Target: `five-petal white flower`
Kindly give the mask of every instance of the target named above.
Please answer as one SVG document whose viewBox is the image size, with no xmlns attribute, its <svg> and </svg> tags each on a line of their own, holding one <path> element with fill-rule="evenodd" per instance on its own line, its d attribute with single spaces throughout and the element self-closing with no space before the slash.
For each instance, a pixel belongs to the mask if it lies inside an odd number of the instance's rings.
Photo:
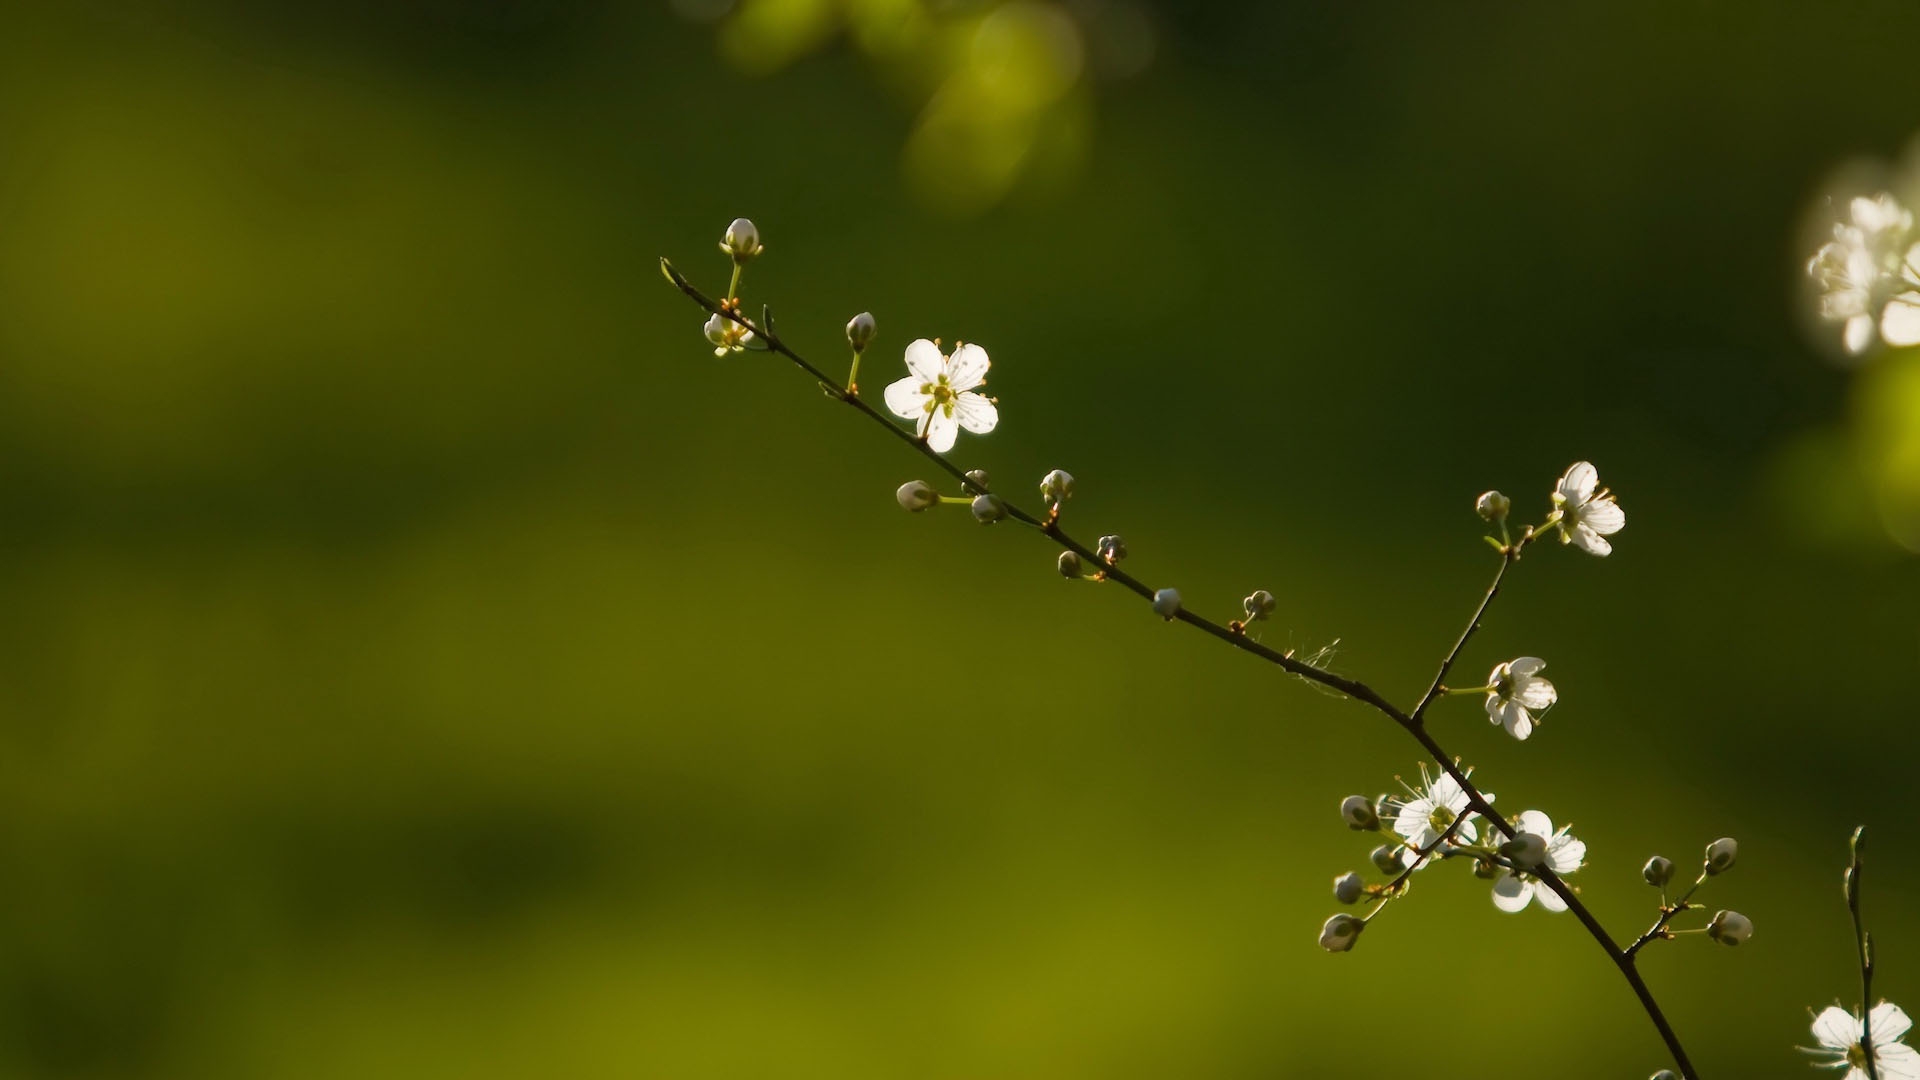
<svg viewBox="0 0 1920 1080">
<path fill-rule="evenodd" d="M 1820 313 L 1825 319 L 1844 323 L 1843 344 L 1851 355 L 1863 354 L 1873 343 L 1876 324 L 1886 343 L 1899 346 L 1920 343 L 1920 243 L 1912 243 L 1913 214 L 1888 193 L 1871 197 L 1854 197 L 1849 204 L 1849 220 L 1834 224 L 1833 239 L 1821 247 L 1809 262 L 1808 271 L 1821 288 Z"/>
<path fill-rule="evenodd" d="M 1559 481 L 1551 497 L 1557 511 L 1552 524 L 1560 530 L 1562 543 L 1570 543 L 1593 555 L 1606 556 L 1613 550 L 1606 538 L 1624 528 L 1625 516 L 1611 492 L 1598 486 L 1597 471 L 1593 465 L 1583 461 L 1572 465 Z"/>
<path fill-rule="evenodd" d="M 1815 1061 L 1817 1067 L 1849 1070 L 1843 1080 L 1868 1080 L 1867 1064 L 1869 1052 L 1880 1080 L 1920 1080 L 1920 1052 L 1900 1041 L 1912 1026 L 1911 1020 L 1897 1005 L 1883 1001 L 1871 1010 L 1864 1025 L 1860 1017 L 1836 1005 L 1828 1007 L 1814 1018 L 1811 1028 L 1821 1047 L 1802 1049 L 1807 1053 L 1826 1060 Z"/>
<path fill-rule="evenodd" d="M 1462 814 L 1468 815 L 1453 831 L 1452 840 L 1464 844 L 1474 843 L 1478 836 L 1476 823 L 1467 811 L 1470 800 L 1463 788 L 1450 774 L 1443 773 L 1436 778 L 1428 779 L 1423 765 L 1422 785 L 1419 789 L 1407 788 L 1412 798 L 1401 805 L 1394 822 L 1394 830 L 1419 852 L 1434 848 Z M 1486 793 L 1486 799 L 1490 804 L 1495 796 Z"/>
<path fill-rule="evenodd" d="M 1583 865 L 1587 845 L 1569 834 L 1570 825 L 1555 831 L 1551 819 L 1541 811 L 1530 810 L 1521 814 L 1513 824 L 1517 832 L 1541 837 L 1546 842 L 1543 863 L 1559 876 L 1572 873 Z M 1497 879 L 1493 888 L 1493 903 L 1504 912 L 1520 912 L 1536 897 L 1544 909 L 1554 912 L 1566 911 L 1566 903 L 1532 873 L 1508 869 Z"/>
<path fill-rule="evenodd" d="M 1541 658 L 1523 656 L 1496 666 L 1489 677 L 1490 688 L 1485 704 L 1490 721 L 1501 726 L 1516 739 L 1526 740 L 1536 724 L 1534 713 L 1549 709 L 1557 701 L 1557 692 L 1551 682 L 1537 675 L 1546 665 Z"/>
<path fill-rule="evenodd" d="M 917 421 L 916 432 L 936 452 L 945 453 L 953 448 L 959 427 L 980 435 L 994 430 L 998 417 L 993 399 L 970 391 L 984 384 L 990 361 L 984 349 L 972 344 L 958 342 L 952 356 L 944 356 L 934 342 L 920 338 L 907 346 L 904 360 L 911 374 L 885 387 L 884 401 L 897 416 Z"/>
</svg>

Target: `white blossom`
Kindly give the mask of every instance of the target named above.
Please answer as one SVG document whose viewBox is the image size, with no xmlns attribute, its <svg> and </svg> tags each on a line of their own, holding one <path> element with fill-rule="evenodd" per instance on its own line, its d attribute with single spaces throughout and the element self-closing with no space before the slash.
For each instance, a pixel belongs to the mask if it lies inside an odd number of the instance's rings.
<svg viewBox="0 0 1920 1080">
<path fill-rule="evenodd" d="M 1543 864 L 1559 876 L 1578 871 L 1584 862 L 1586 844 L 1570 835 L 1568 826 L 1555 831 L 1550 817 L 1540 811 L 1530 810 L 1520 814 L 1514 825 L 1516 833 L 1533 835 L 1545 840 Z M 1528 872 L 1506 869 L 1493 886 L 1493 903 L 1505 912 L 1519 912 L 1537 898 L 1542 907 L 1553 912 L 1566 911 L 1566 903 L 1536 876 Z"/>
<path fill-rule="evenodd" d="M 1550 708 L 1557 700 L 1557 692 L 1552 683 L 1536 674 L 1545 668 L 1545 662 L 1540 658 L 1523 656 L 1496 666 L 1489 676 L 1490 689 L 1484 704 L 1491 722 L 1501 726 L 1516 739 L 1524 740 L 1529 737 L 1536 723 L 1535 714 Z"/>
<path fill-rule="evenodd" d="M 918 338 L 905 349 L 905 363 L 911 374 L 885 387 L 884 401 L 897 416 L 917 421 L 916 432 L 936 452 L 945 453 L 953 448 L 959 427 L 980 435 L 991 432 L 997 424 L 997 409 L 992 399 L 971 391 L 984 384 L 990 364 L 986 351 L 975 344 L 959 343 L 951 356 L 943 355 L 935 342 Z"/>
<path fill-rule="evenodd" d="M 1821 1046 L 1802 1050 L 1820 1059 L 1815 1062 L 1816 1067 L 1848 1070 L 1843 1080 L 1868 1080 L 1867 1064 L 1869 1052 L 1881 1080 L 1920 1080 L 1920 1052 L 1900 1042 L 1911 1027 L 1911 1021 L 1899 1006 L 1883 1001 L 1871 1010 L 1864 1025 L 1860 1017 L 1836 1005 L 1823 1010 L 1813 1020 L 1812 1031 Z"/>
<path fill-rule="evenodd" d="M 1605 538 L 1624 528 L 1625 516 L 1610 491 L 1598 487 L 1597 470 L 1589 462 L 1577 462 L 1560 479 L 1551 497 L 1557 511 L 1552 523 L 1560 530 L 1562 543 L 1570 543 L 1593 555 L 1606 557 L 1613 549 Z"/>
<path fill-rule="evenodd" d="M 1477 825 L 1468 811 L 1469 795 L 1451 775 L 1443 772 L 1436 778 L 1428 779 L 1423 765 L 1421 788 L 1408 788 L 1412 798 L 1402 805 L 1394 821 L 1394 831 L 1416 849 L 1425 850 L 1435 846 L 1459 817 L 1468 816 L 1453 832 L 1453 840 L 1465 844 L 1475 843 L 1478 835 Z M 1490 804 L 1494 797 L 1488 793 L 1485 797 Z"/>
<path fill-rule="evenodd" d="M 743 326 L 725 316 L 716 313 L 709 318 L 704 326 L 705 335 L 715 347 L 714 352 L 716 356 L 724 356 L 731 352 L 740 352 L 755 341 L 754 335 Z"/>
<path fill-rule="evenodd" d="M 1819 310 L 1824 319 L 1843 323 L 1843 343 L 1849 354 L 1863 354 L 1873 343 L 1877 323 L 1882 338 L 1893 346 L 1920 343 L 1920 243 L 1912 243 L 1913 215 L 1891 195 L 1885 194 L 1850 199 L 1848 220 L 1834 224 L 1833 239 L 1821 247 L 1809 262 L 1808 271 L 1821 289 Z"/>
</svg>

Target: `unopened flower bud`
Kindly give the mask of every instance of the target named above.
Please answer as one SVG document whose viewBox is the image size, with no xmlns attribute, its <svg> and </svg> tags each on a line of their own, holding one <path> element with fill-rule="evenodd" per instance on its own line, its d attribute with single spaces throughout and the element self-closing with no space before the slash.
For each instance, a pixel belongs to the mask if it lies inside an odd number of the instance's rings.
<svg viewBox="0 0 1920 1080">
<path fill-rule="evenodd" d="M 1360 795 L 1353 795 L 1345 798 L 1340 805 L 1340 813 L 1350 829 L 1357 831 L 1378 831 L 1381 826 L 1380 818 L 1367 798 Z"/>
<path fill-rule="evenodd" d="M 1660 1069 L 1651 1076 L 1650 1080 L 1678 1080 L 1677 1076 L 1672 1070 L 1666 1069 Z"/>
<path fill-rule="evenodd" d="M 902 508 L 912 512 L 920 512 L 938 504 L 940 497 L 937 491 L 925 482 L 917 480 L 902 485 L 897 489 L 896 496 Z"/>
<path fill-rule="evenodd" d="M 1389 845 L 1381 845 L 1372 850 L 1369 857 L 1371 862 L 1381 873 L 1390 875 L 1400 873 L 1404 868 L 1400 848 Z"/>
<path fill-rule="evenodd" d="M 874 336 L 876 329 L 876 325 L 873 315 L 869 312 L 862 312 L 854 317 L 846 326 L 846 337 L 851 347 L 856 354 L 863 352 Z"/>
<path fill-rule="evenodd" d="M 760 254 L 764 249 L 756 227 L 748 218 L 737 218 L 728 226 L 720 246 L 722 251 L 728 254 L 736 264 L 744 264 Z"/>
<path fill-rule="evenodd" d="M 1083 566 L 1081 558 L 1074 551 L 1068 550 L 1061 553 L 1057 563 L 1058 572 L 1064 577 L 1070 579 L 1077 579 L 1083 576 Z"/>
<path fill-rule="evenodd" d="M 1339 903 L 1350 905 L 1356 903 L 1364 893 L 1364 882 L 1358 873 L 1348 872 L 1334 879 L 1334 894 Z"/>
<path fill-rule="evenodd" d="M 981 468 L 967 471 L 964 475 L 964 479 L 976 493 L 983 492 L 989 485 L 989 477 L 987 472 Z"/>
<path fill-rule="evenodd" d="M 1243 600 L 1243 607 L 1248 617 L 1248 621 L 1257 621 L 1264 620 L 1276 609 L 1276 600 L 1269 591 L 1262 589 L 1254 592 Z"/>
<path fill-rule="evenodd" d="M 1733 946 L 1741 945 L 1750 938 L 1753 932 L 1753 924 L 1748 918 L 1735 911 L 1723 910 L 1715 914 L 1706 929 L 1710 937 L 1723 944 Z"/>
<path fill-rule="evenodd" d="M 1510 510 L 1510 499 L 1498 491 L 1487 491 L 1478 496 L 1475 506 L 1479 515 L 1489 522 L 1497 522 L 1505 520 Z"/>
<path fill-rule="evenodd" d="M 997 495 L 982 494 L 972 500 L 971 511 L 976 520 L 983 524 L 991 524 L 1001 520 L 1008 514 L 1005 504 Z"/>
<path fill-rule="evenodd" d="M 1319 939 L 1320 946 L 1330 952 L 1345 952 L 1353 948 L 1365 925 L 1359 918 L 1343 913 L 1332 916 L 1323 926 Z"/>
<path fill-rule="evenodd" d="M 1546 854 L 1546 840 L 1535 833 L 1521 832 L 1512 839 L 1502 844 L 1499 850 L 1501 854 L 1522 869 L 1531 869 L 1537 867 L 1544 861 Z"/>
<path fill-rule="evenodd" d="M 1100 557 L 1110 564 L 1115 563 L 1126 557 L 1127 551 L 1125 544 L 1118 535 L 1101 536 L 1096 546 L 1096 550 Z"/>
<path fill-rule="evenodd" d="M 1493 862 L 1485 859 L 1477 859 L 1473 865 L 1473 872 L 1475 877 L 1482 880 L 1492 880 L 1499 876 L 1503 869 Z"/>
<path fill-rule="evenodd" d="M 1722 838 L 1715 841 L 1706 848 L 1705 864 L 1708 875 L 1717 875 L 1731 869 L 1736 862 L 1738 851 L 1738 843 L 1732 838 Z"/>
<path fill-rule="evenodd" d="M 1051 507 L 1057 508 L 1061 503 L 1072 496 L 1074 488 L 1074 478 L 1064 470 L 1055 469 L 1046 474 L 1040 483 L 1039 489 L 1044 501 Z"/>
<path fill-rule="evenodd" d="M 1157 614 L 1168 620 L 1172 620 L 1181 608 L 1181 598 L 1177 590 L 1172 588 L 1163 588 L 1156 592 L 1152 601 L 1152 610 Z"/>
<path fill-rule="evenodd" d="M 1674 870 L 1674 865 L 1669 859 L 1656 855 L 1649 859 L 1643 868 L 1643 876 L 1649 885 L 1656 887 L 1663 887 L 1671 880 Z"/>
</svg>

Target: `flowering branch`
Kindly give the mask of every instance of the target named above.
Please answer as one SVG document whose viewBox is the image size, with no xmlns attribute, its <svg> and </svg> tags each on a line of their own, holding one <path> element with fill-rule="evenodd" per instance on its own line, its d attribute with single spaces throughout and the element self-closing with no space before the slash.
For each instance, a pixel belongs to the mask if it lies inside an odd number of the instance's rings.
<svg viewBox="0 0 1920 1080">
<path fill-rule="evenodd" d="M 958 425 L 976 432 L 988 431 L 998 419 L 990 400 L 969 392 L 984 380 L 986 357 L 976 346 L 961 346 L 947 359 L 929 342 L 917 342 L 907 350 L 911 376 L 888 388 L 886 404 L 897 415 L 919 421 L 913 435 L 863 400 L 851 374 L 844 389 L 783 342 L 766 307 L 758 324 L 742 315 L 732 287 L 726 300 L 716 301 L 697 289 L 664 257 L 660 267 L 670 282 L 711 315 L 706 332 L 721 353 L 743 349 L 747 343 L 785 357 L 817 381 L 827 396 L 843 403 L 912 447 L 970 493 L 974 516 L 985 523 L 1008 518 L 1037 531 L 1071 555 L 1061 555 L 1062 574 L 1113 581 L 1149 602 L 1157 615 L 1188 624 L 1229 645 L 1372 708 L 1409 733 L 1455 786 L 1464 805 L 1430 843 L 1409 845 L 1416 857 L 1388 886 L 1375 892 L 1380 898 L 1368 921 L 1403 890 L 1411 874 L 1437 853 L 1451 856 L 1450 841 L 1459 833 L 1473 839 L 1466 823 L 1473 814 L 1484 818 L 1507 842 L 1498 850 L 1472 849 L 1481 866 L 1506 869 L 1511 881 L 1546 890 L 1581 923 L 1628 982 L 1686 1080 L 1698 1078 L 1678 1038 L 1632 961 L 1637 945 L 1622 951 L 1543 853 L 1550 842 L 1507 821 L 1425 726 L 1425 710 L 1447 690 L 1443 683 L 1496 597 L 1507 570 L 1527 545 L 1557 526 L 1563 541 L 1600 556 L 1611 550 L 1605 538 L 1624 521 L 1605 489 L 1596 492 L 1592 467 L 1583 463 L 1571 470 L 1554 497 L 1556 508 L 1540 528 L 1527 527 L 1517 542 L 1492 541 L 1502 559 L 1490 587 L 1420 700 L 1408 713 L 1365 684 L 1266 646 L 1247 635 L 1248 622 L 1217 623 L 1184 607 L 1176 590 L 1151 588 L 1117 566 L 1125 548 L 1114 536 L 1091 548 L 1067 533 L 1060 524 L 1060 502 L 1071 489 L 1071 477 L 1051 473 L 1042 490 L 1052 505 L 1044 516 L 1028 512 L 992 491 L 984 472 L 962 470 L 945 456 Z M 1532 657 L 1497 667 L 1489 693 L 1489 714 L 1521 739 L 1531 730 L 1533 710 L 1553 704 L 1552 685 L 1531 676 L 1542 664 Z M 734 288 L 740 267 L 762 250 L 756 233 L 745 219 L 736 222 L 722 246 L 735 260 Z M 1337 915 L 1323 934 L 1322 944 L 1339 951 L 1350 947 L 1367 920 Z M 951 500 L 916 482 L 902 487 L 899 500 L 911 510 Z M 1506 498 L 1490 491 L 1480 501 L 1481 514 L 1500 523 L 1505 540 Z M 856 363 L 873 329 L 870 315 L 848 326 Z M 1271 611 L 1272 596 L 1262 591 L 1246 599 L 1249 622 Z M 1552 849 L 1573 848 L 1567 869 L 1577 868 L 1584 847 L 1560 831 L 1551 841 Z M 1521 823 L 1546 822 L 1545 816 L 1531 810 Z M 1338 923 L 1337 946 L 1327 944 Z M 1098 569 L 1083 575 L 1084 564 Z"/>
</svg>

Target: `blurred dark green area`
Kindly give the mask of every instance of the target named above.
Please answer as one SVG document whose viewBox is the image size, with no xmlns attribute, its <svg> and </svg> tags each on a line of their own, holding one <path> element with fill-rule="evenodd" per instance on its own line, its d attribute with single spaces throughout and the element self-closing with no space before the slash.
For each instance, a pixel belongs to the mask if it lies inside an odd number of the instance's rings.
<svg viewBox="0 0 1920 1080">
<path fill-rule="evenodd" d="M 906 516 L 890 492 L 926 465 L 833 407 L 793 368 L 759 355 L 714 359 L 657 257 L 722 290 L 721 229 L 747 213 L 769 243 L 746 283 L 796 347 L 837 368 L 845 318 L 870 308 L 881 329 L 864 382 L 877 391 L 912 337 L 977 340 L 992 353 L 1002 426 L 955 452 L 1017 491 L 1055 466 L 1080 478 L 1070 525 L 1126 536 L 1136 573 L 1223 619 L 1253 587 L 1281 598 L 1264 640 L 1313 651 L 1403 701 L 1416 695 L 1493 569 L 1470 504 L 1492 486 L 1532 517 L 1569 461 L 1592 458 L 1630 515 L 1612 559 L 1530 553 L 1462 667 L 1541 654 L 1564 699 L 1536 739 L 1512 743 L 1467 699 L 1442 704 L 1434 728 L 1510 809 L 1543 808 L 1590 842 L 1585 897 L 1622 938 L 1654 915 L 1639 863 L 1737 835 L 1743 862 L 1704 897 L 1752 916 L 1759 932 L 1737 952 L 1694 938 L 1649 950 L 1643 967 L 1709 1077 L 1804 1076 L 1805 1009 L 1855 992 L 1839 876 L 1850 826 L 1874 827 L 1868 898 L 1889 998 L 1920 1002 L 1912 789 L 1917 567 L 1852 499 L 1859 478 L 1817 446 L 1916 361 L 1846 373 L 1823 362 L 1799 315 L 1807 212 L 1838 161 L 1896 154 L 1920 124 L 1912 83 L 1920 10 L 1907 3 L 1160 5 L 1145 70 L 1072 88 L 1064 158 L 973 204 L 929 202 L 906 164 L 930 92 L 836 33 L 752 74 L 731 31 L 662 4 L 240 3 L 13 5 L 0 44 L 0 1075 L 28 1077 L 1477 1077 L 1515 1062 L 1544 1075 L 1636 1077 L 1666 1063 L 1624 985 L 1569 916 L 1499 914 L 1461 868 L 1433 870 L 1344 957 L 1314 947 L 1333 876 L 1366 860 L 1334 805 L 1414 772 L 1418 748 L 1378 719 L 1148 613 L 1121 591 L 1060 581 L 1044 543 L 952 513 Z"/>
</svg>

